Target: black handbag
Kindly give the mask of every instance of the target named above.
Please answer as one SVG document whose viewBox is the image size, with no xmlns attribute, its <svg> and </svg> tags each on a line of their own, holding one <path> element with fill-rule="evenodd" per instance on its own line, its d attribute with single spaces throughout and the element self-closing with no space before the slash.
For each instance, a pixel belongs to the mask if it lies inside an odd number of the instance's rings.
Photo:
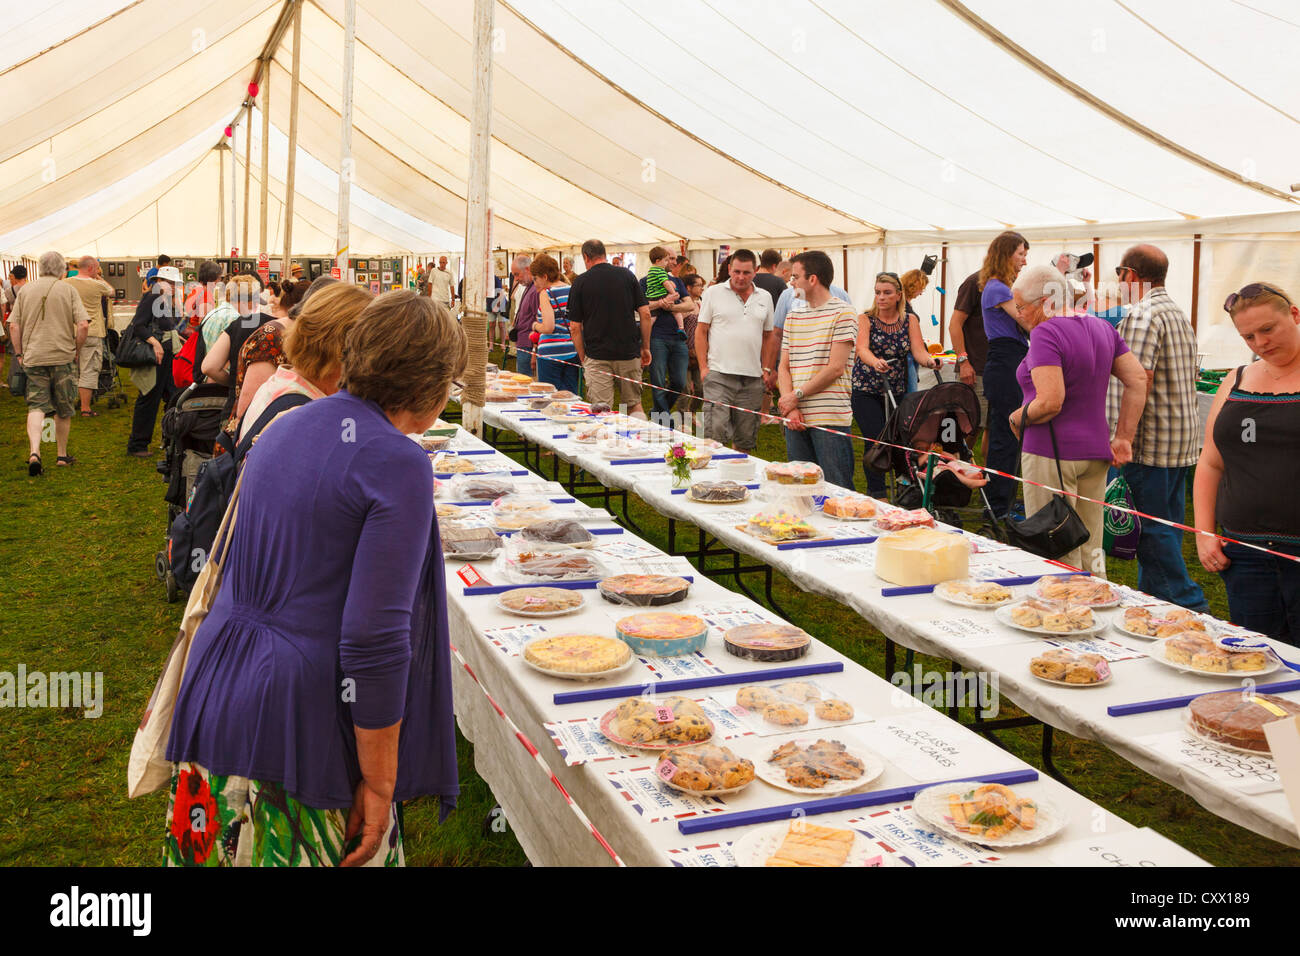
<svg viewBox="0 0 1300 956">
<path fill-rule="evenodd" d="M 133 324 L 122 334 L 114 355 L 114 360 L 118 366 L 126 368 L 138 368 L 155 367 L 159 364 L 153 348 L 145 339 L 140 336 L 138 328 Z"/>
<path fill-rule="evenodd" d="M 10 363 L 8 375 L 8 387 L 12 396 L 19 398 L 25 397 L 27 386 L 27 375 L 16 356 L 10 353 Z"/>
<path fill-rule="evenodd" d="M 1090 537 L 1090 532 L 1080 517 L 1062 494 L 1053 494 L 1051 501 L 1032 515 L 1020 520 L 1010 516 L 1002 520 L 1007 543 L 1047 559 L 1057 559 L 1086 543 Z M 1060 484 L 1064 485 L 1059 453 L 1052 425 L 1048 423 Z M 1026 413 L 1022 413 L 1021 426 L 1021 448 L 1024 440 Z"/>
</svg>

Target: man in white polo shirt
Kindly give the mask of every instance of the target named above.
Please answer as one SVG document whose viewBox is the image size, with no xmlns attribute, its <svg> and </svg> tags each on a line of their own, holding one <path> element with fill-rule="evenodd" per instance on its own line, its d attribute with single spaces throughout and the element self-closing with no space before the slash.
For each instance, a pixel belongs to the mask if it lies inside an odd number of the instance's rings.
<svg viewBox="0 0 1300 956">
<path fill-rule="evenodd" d="M 770 293 L 754 285 L 758 259 L 749 249 L 739 249 L 732 255 L 728 283 L 711 286 L 703 295 L 696 331 L 696 354 L 699 359 L 704 401 L 701 428 L 702 435 L 750 453 L 756 448 L 759 413 L 764 391 L 763 376 L 773 370 L 762 367 L 762 357 L 770 346 L 774 332 L 774 306 Z"/>
</svg>

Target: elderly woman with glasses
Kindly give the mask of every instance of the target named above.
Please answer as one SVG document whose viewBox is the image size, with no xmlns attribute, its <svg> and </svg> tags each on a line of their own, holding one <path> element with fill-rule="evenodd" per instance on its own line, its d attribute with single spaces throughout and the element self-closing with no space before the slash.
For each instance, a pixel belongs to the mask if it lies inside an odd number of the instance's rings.
<svg viewBox="0 0 1300 956">
<path fill-rule="evenodd" d="M 1079 497 L 1069 501 L 1090 532 L 1089 540 L 1060 559 L 1066 563 L 1104 578 L 1106 570 L 1103 543 L 1104 518 L 1103 505 L 1109 465 L 1122 466 L 1132 458 L 1131 443 L 1146 399 L 1146 372 L 1115 329 L 1101 319 L 1073 308 L 1074 297 L 1067 278 L 1051 265 L 1038 265 L 1022 269 L 1012 287 L 1019 324 L 1031 333 L 1027 353 L 1015 375 L 1025 403 L 1011 412 L 1006 422 L 1011 432 L 1021 439 L 1026 515 L 1032 514 L 1050 503 L 1052 492 L 1040 486 L 1047 485 Z M 1106 394 L 1112 373 L 1125 385 L 1116 432 L 1112 440 L 1106 414 Z"/>
<path fill-rule="evenodd" d="M 1202 567 L 1223 576 L 1233 622 L 1288 643 L 1300 643 L 1300 560 L 1300 515 L 1300 499 L 1295 492 L 1300 474 L 1296 451 L 1300 446 L 1300 311 L 1287 293 L 1273 285 L 1256 281 L 1229 296 L 1224 305 L 1242 339 L 1259 360 L 1226 375 L 1208 416 L 1203 447 L 1196 468 L 1193 489 L 1195 523 L 1197 548 Z M 1224 536 L 1244 543 L 1224 542 L 1213 536 L 1220 525 Z M 1248 546 L 1254 544 L 1280 554 L 1270 554 Z"/>
</svg>

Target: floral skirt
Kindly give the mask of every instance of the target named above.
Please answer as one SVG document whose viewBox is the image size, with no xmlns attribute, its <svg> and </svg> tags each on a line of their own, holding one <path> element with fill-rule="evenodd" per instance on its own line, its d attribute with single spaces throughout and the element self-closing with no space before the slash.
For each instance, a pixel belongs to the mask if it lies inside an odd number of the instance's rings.
<svg viewBox="0 0 1300 956">
<path fill-rule="evenodd" d="M 357 840 L 344 841 L 348 812 L 336 809 L 317 809 L 305 806 L 287 794 L 282 785 L 211 773 L 196 763 L 182 762 L 174 766 L 167 814 L 164 859 L 167 866 L 337 866 L 354 847 Z M 395 803 L 386 835 L 369 866 L 405 866 L 400 810 Z"/>
</svg>

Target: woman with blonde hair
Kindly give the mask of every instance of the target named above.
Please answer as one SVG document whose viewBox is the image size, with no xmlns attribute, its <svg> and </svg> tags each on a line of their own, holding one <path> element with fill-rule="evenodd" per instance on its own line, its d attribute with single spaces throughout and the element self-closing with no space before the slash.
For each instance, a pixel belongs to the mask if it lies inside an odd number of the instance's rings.
<svg viewBox="0 0 1300 956">
<path fill-rule="evenodd" d="M 342 357 L 343 389 L 296 409 L 266 429 L 248 455 L 237 493 L 218 595 L 195 633 L 176 705 L 167 756 L 175 764 L 165 837 L 165 861 L 171 865 L 358 866 L 381 854 L 384 865 L 403 864 L 403 839 L 394 803 L 437 795 L 445 816 L 458 794 L 445 575 L 433 505 L 433 478 L 426 453 L 406 435 L 424 432 L 436 420 L 467 361 L 467 339 L 447 307 L 407 289 L 371 300 L 347 332 Z"/>
<path fill-rule="evenodd" d="M 238 437 L 242 439 L 270 404 L 285 395 L 298 394 L 311 400 L 333 394 L 338 390 L 342 371 L 343 348 L 348 333 L 361 313 L 375 297 L 359 286 L 335 283 L 314 294 L 303 306 L 301 311 L 284 332 L 283 344 L 285 361 L 252 394 L 243 413 Z"/>
<path fill-rule="evenodd" d="M 1300 475 L 1295 452 L 1300 446 L 1300 310 L 1286 292 L 1271 283 L 1254 282 L 1231 294 L 1223 304 L 1239 334 L 1258 359 L 1225 376 L 1211 407 L 1193 485 L 1195 528 L 1213 534 L 1220 525 L 1224 536 L 1300 558 L 1300 500 L 1294 492 Z M 1235 624 L 1293 644 L 1300 644 L 1300 562 L 1203 535 L 1196 535 L 1198 558 L 1205 569 L 1223 576 L 1232 619 Z"/>
<path fill-rule="evenodd" d="M 907 368 L 909 358 L 923 368 L 937 368 L 940 360 L 930 355 L 923 340 L 917 316 L 907 313 L 903 282 L 894 272 L 881 272 L 875 278 L 875 298 L 871 309 L 859 316 L 855 358 L 853 363 L 851 401 L 854 417 L 864 438 L 873 439 L 879 436 L 886 422 L 885 392 L 890 392 L 897 403 L 907 392 Z M 866 454 L 862 459 L 869 493 L 880 498 L 887 491 L 884 476 L 866 467 Z"/>
<path fill-rule="evenodd" d="M 1027 259 L 1028 242 L 1018 232 L 1006 231 L 994 238 L 989 246 L 979 276 L 983 322 L 989 345 L 984 374 L 984 390 L 988 405 L 988 441 L 986 462 L 989 467 L 1008 474 L 1015 474 L 1019 444 L 1009 425 L 1010 413 L 1022 404 L 1023 396 L 1016 372 L 1028 351 L 1028 335 L 1021 327 L 1011 287 Z M 986 495 L 995 518 L 1002 518 L 1010 512 L 1015 500 L 1016 490 L 1014 479 L 993 476 L 987 486 Z"/>
</svg>

